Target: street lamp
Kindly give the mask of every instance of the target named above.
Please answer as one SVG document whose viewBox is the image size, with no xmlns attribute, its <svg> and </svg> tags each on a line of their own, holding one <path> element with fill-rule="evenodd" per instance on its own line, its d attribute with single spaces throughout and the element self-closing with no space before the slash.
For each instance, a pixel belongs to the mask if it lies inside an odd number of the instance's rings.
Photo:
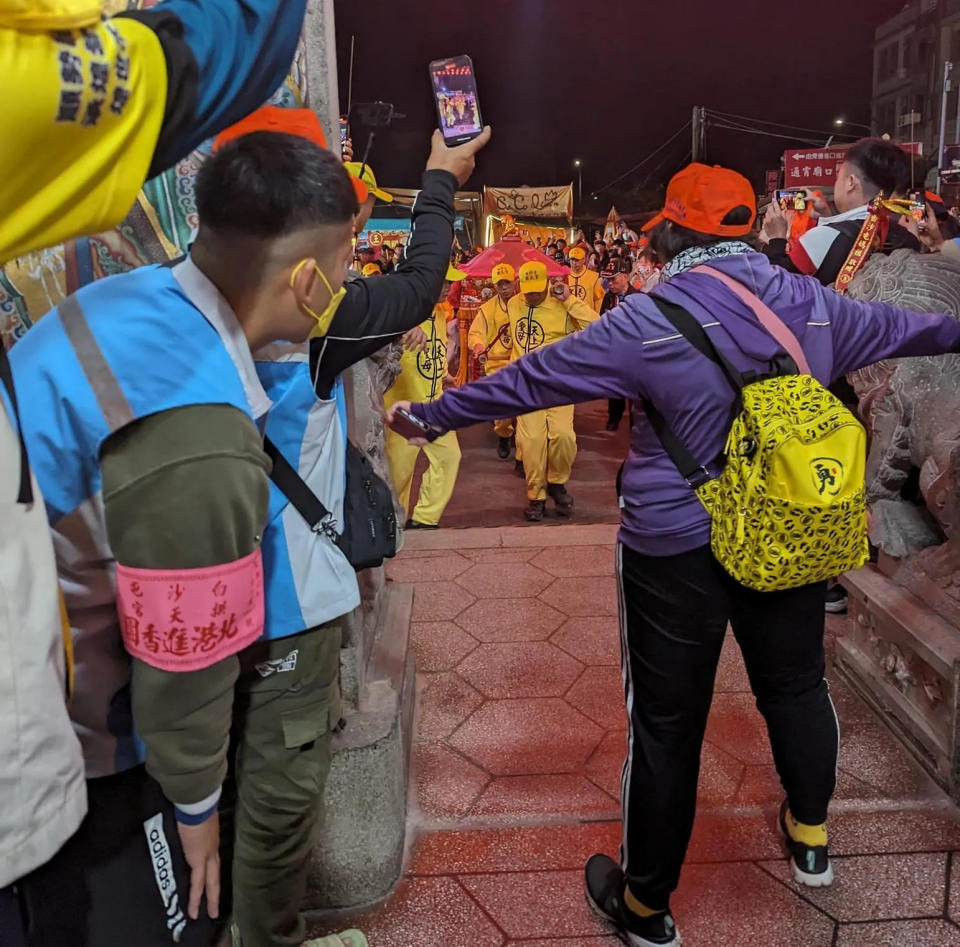
<svg viewBox="0 0 960 947">
<path fill-rule="evenodd" d="M 866 125 L 862 123 L 850 122 L 844 118 L 839 117 L 834 119 L 834 125 L 837 127 L 850 126 L 856 128 L 862 129 L 872 134 L 873 130 L 871 126 Z"/>
<path fill-rule="evenodd" d="M 574 159 L 574 165 L 577 169 L 578 173 L 578 204 L 582 204 L 582 163 L 580 159 Z"/>
</svg>

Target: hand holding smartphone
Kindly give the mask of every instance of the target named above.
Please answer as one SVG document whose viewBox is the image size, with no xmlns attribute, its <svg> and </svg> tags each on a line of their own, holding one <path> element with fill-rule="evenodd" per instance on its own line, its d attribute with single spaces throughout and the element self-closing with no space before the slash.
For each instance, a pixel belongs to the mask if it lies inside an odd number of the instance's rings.
<svg viewBox="0 0 960 947">
<path fill-rule="evenodd" d="M 389 420 L 389 426 L 398 434 L 408 440 L 415 439 L 427 439 L 431 429 L 429 424 L 414 415 L 408 409 L 395 405 Z"/>
<path fill-rule="evenodd" d="M 469 56 L 463 55 L 431 62 L 429 69 L 440 129 L 446 144 L 451 147 L 463 144 L 479 136 L 484 131 L 473 65 Z"/>
</svg>

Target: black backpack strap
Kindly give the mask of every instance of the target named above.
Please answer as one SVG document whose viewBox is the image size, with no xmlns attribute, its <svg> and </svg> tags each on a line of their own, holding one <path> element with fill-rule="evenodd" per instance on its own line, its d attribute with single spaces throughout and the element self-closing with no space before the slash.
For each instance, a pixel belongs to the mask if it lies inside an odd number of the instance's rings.
<svg viewBox="0 0 960 947">
<path fill-rule="evenodd" d="M 746 378 L 716 347 L 702 325 L 694 316 L 681 306 L 669 301 L 658 295 L 650 294 L 650 297 L 660 311 L 676 330 L 681 335 L 702 354 L 721 368 L 738 393 L 751 379 Z"/>
<path fill-rule="evenodd" d="M 334 517 L 271 440 L 264 436 L 264 452 L 269 456 L 272 462 L 271 478 L 275 484 L 299 513 L 313 532 L 326 534 L 335 543 L 338 537 Z"/>
<path fill-rule="evenodd" d="M 739 393 L 748 381 L 716 348 L 701 324 L 684 308 L 657 295 L 650 294 L 650 298 L 678 333 L 703 355 L 722 369 L 733 387 Z M 650 422 L 664 449 L 690 487 L 695 490 L 711 480 L 714 476 L 705 465 L 697 461 L 686 446 L 668 426 L 664 417 L 652 402 L 645 400 L 644 406 Z"/>
<path fill-rule="evenodd" d="M 20 478 L 17 499 L 17 503 L 27 505 L 33 504 L 34 498 L 27 450 L 19 414 L 18 403 L 11 370 L 6 351 L 0 340 L 0 381 L 7 392 L 13 416 L 10 420 L 12 425 L 16 427 L 20 452 Z"/>
</svg>

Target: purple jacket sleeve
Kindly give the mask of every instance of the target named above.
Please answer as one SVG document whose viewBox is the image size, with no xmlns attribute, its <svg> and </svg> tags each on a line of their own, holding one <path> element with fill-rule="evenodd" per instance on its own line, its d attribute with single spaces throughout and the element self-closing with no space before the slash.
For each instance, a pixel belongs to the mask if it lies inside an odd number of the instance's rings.
<svg viewBox="0 0 960 947">
<path fill-rule="evenodd" d="M 618 311 L 614 309 L 583 330 L 553 344 L 529 353 L 493 375 L 461 388 L 449 391 L 432 404 L 416 404 L 413 413 L 445 432 L 483 421 L 514 416 L 545 408 L 613 397 L 635 397 L 639 390 L 639 360 L 633 357 L 618 357 L 612 353 L 637 351 L 642 340 L 635 328 L 634 320 L 622 317 L 618 322 Z"/>
<path fill-rule="evenodd" d="M 888 358 L 936 355 L 960 351 L 960 320 L 953 316 L 915 312 L 883 303 L 853 300 L 829 290 L 822 290 L 831 317 L 834 349 L 834 379 L 853 371 Z"/>
</svg>

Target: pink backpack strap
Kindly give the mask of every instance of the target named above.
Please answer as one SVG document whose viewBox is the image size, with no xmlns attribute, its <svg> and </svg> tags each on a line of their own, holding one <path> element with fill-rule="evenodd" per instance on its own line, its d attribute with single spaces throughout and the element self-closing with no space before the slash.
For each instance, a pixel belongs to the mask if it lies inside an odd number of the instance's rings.
<svg viewBox="0 0 960 947">
<path fill-rule="evenodd" d="M 755 314 L 761 324 L 791 357 L 802 374 L 811 374 L 808 362 L 801 346 L 795 335 L 783 321 L 757 296 L 751 292 L 741 283 L 718 270 L 706 265 L 701 265 L 690 269 L 690 273 L 703 273 L 711 276 L 722 282 L 736 294 Z"/>
</svg>

